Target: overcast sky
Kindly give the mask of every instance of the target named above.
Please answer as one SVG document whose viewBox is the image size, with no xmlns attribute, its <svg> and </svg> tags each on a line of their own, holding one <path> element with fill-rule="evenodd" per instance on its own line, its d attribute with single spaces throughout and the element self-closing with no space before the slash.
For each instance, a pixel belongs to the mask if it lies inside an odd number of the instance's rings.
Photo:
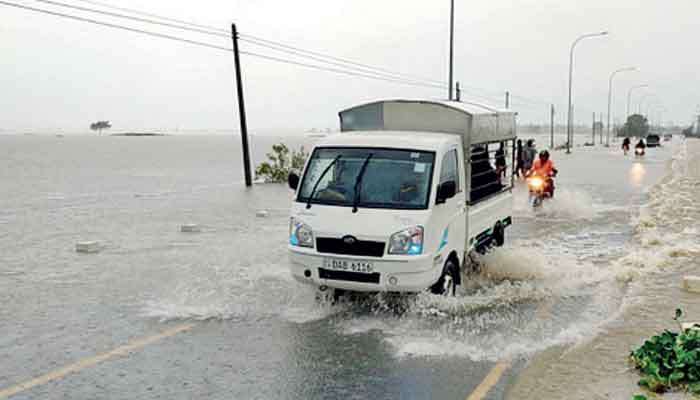
<svg viewBox="0 0 700 400">
<path fill-rule="evenodd" d="M 577 122 L 590 123 L 593 112 L 606 112 L 609 74 L 618 67 L 637 66 L 641 71 L 619 74 L 615 80 L 613 116 L 622 119 L 630 86 L 649 83 L 649 88 L 634 91 L 632 107 L 635 111 L 642 98 L 642 110 L 651 109 L 655 119 L 663 105 L 666 109 L 662 119 L 689 124 L 700 103 L 699 68 L 700 0 L 473 0 L 456 0 L 455 77 L 464 87 L 463 98 L 502 106 L 505 90 L 511 91 L 521 122 L 548 122 L 548 103 L 556 104 L 558 121 L 563 123 L 567 98 L 568 56 L 570 43 L 580 34 L 609 29 L 610 36 L 583 40 L 576 49 L 574 68 L 574 100 Z M 0 5 L 0 130 L 87 130 L 89 123 L 99 119 L 111 120 L 115 129 L 233 129 L 238 127 L 232 54 L 31 12 Z M 170 1 L 102 0 L 113 4 L 227 29 L 234 20 L 244 33 L 413 75 L 447 82 L 449 1 L 367 0 L 338 1 L 224 0 Z M 410 86 L 346 76 L 242 56 L 249 126 L 251 131 L 337 127 L 337 111 L 354 104 L 379 98 L 413 97 L 446 98 L 446 90 Z M 199 35 L 98 16 L 104 20 L 230 47 L 230 39 Z M 9 0 L 17 3 L 74 14 L 89 15 L 28 0 Z M 241 49 L 287 58 L 291 56 L 242 42 Z M 61 0 L 76 5 L 78 0 Z"/>
</svg>

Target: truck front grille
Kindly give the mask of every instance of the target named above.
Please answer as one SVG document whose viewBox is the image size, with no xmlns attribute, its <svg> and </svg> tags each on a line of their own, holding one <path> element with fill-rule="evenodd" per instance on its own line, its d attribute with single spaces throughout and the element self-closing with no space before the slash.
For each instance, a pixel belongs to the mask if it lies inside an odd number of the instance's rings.
<svg viewBox="0 0 700 400">
<path fill-rule="evenodd" d="M 320 238 L 316 238 L 316 248 L 319 253 L 324 253 L 348 255 L 360 256 L 381 257 L 384 255 L 385 242 L 366 241 L 357 240 L 352 244 L 347 244 L 343 239 L 335 238 Z"/>
</svg>

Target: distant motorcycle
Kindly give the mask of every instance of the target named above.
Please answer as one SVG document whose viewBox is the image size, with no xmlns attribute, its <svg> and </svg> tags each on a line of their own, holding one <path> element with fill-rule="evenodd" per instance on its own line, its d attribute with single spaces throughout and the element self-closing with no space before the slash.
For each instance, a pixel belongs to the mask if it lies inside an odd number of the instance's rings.
<svg viewBox="0 0 700 400">
<path fill-rule="evenodd" d="M 642 147 L 636 147 L 635 150 L 635 156 L 637 157 L 641 157 L 645 155 L 645 149 Z"/>
<path fill-rule="evenodd" d="M 527 181 L 529 192 L 529 202 L 532 206 L 534 208 L 541 206 L 544 200 L 551 197 L 553 181 L 553 177 L 545 177 L 538 175 L 530 176 Z"/>
</svg>

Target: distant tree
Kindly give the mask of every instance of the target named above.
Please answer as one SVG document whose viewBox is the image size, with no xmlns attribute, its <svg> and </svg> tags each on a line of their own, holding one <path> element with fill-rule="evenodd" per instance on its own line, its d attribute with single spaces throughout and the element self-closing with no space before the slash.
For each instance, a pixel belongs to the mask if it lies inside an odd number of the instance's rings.
<svg viewBox="0 0 700 400">
<path fill-rule="evenodd" d="M 286 181 L 289 174 L 292 171 L 300 172 L 304 165 L 308 155 L 302 146 L 299 151 L 290 151 L 288 147 L 282 143 L 272 145 L 272 152 L 267 153 L 268 161 L 264 162 L 257 166 L 255 173 L 257 178 L 263 178 L 268 182 L 273 182 L 277 183 Z"/>
<path fill-rule="evenodd" d="M 111 125 L 109 121 L 98 121 L 90 125 L 90 129 L 94 131 L 97 131 L 100 136 L 102 131 L 102 130 L 111 128 Z"/>
<path fill-rule="evenodd" d="M 634 114 L 629 116 L 626 123 L 622 128 L 622 136 L 631 137 L 646 137 L 649 132 L 650 128 L 647 118 L 645 116 L 638 114 Z"/>
</svg>

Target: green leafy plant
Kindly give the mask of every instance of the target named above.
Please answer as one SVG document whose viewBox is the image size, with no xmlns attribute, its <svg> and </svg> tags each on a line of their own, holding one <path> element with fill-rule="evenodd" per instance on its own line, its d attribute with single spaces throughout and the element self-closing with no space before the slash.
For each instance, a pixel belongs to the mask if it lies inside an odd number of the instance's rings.
<svg viewBox="0 0 700 400">
<path fill-rule="evenodd" d="M 302 146 L 299 151 L 290 150 L 285 144 L 281 143 L 272 146 L 272 152 L 267 153 L 268 160 L 258 165 L 255 170 L 256 178 L 263 178 L 267 182 L 277 183 L 286 181 L 289 173 L 293 171 L 300 172 L 304 165 L 308 155 Z"/>
<path fill-rule="evenodd" d="M 631 352 L 630 358 L 636 369 L 640 371 L 642 375 L 638 385 L 645 387 L 654 392 L 663 392 L 676 389 L 685 390 L 695 394 L 700 394 L 700 330 L 692 328 L 683 330 L 680 321 L 683 312 L 677 308 L 674 320 L 678 322 L 681 327 L 681 333 L 672 332 L 668 330 L 645 341 L 642 346 Z"/>
</svg>

